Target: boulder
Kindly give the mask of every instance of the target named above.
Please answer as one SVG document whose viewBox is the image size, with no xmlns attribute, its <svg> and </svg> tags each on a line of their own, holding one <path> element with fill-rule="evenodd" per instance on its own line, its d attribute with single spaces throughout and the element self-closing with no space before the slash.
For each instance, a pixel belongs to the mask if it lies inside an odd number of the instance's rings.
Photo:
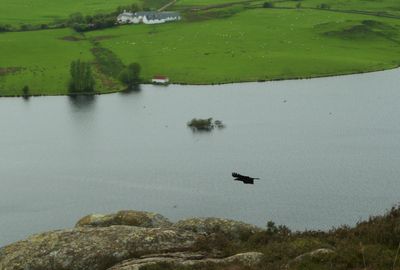
<svg viewBox="0 0 400 270">
<path fill-rule="evenodd" d="M 192 248 L 196 240 L 196 235 L 191 232 L 177 232 L 169 229 L 153 228 L 144 228 L 129 226 L 109 226 L 111 227 L 93 228 L 85 227 L 66 230 L 62 230 L 44 233 L 32 236 L 25 240 L 17 242 L 0 249 L 0 269 L 3 270 L 77 270 L 104 270 L 124 260 L 147 254 L 185 250 Z"/>
<path fill-rule="evenodd" d="M 150 228 L 167 227 L 171 226 L 172 224 L 168 219 L 161 215 L 156 213 L 140 211 L 128 210 L 124 210 L 116 213 L 108 214 L 93 214 L 86 216 L 82 218 L 77 222 L 76 227 L 106 227 L 114 225 L 122 225 L 144 227 Z"/>
<path fill-rule="evenodd" d="M 334 251 L 330 249 L 324 248 L 320 248 L 307 253 L 301 255 L 296 257 L 292 262 L 299 262 L 308 257 L 311 258 L 318 259 L 322 259 L 327 255 L 335 254 L 334 253 Z"/>
<path fill-rule="evenodd" d="M 226 219 L 218 218 L 192 218 L 179 221 L 172 226 L 174 228 L 180 230 L 190 231 L 196 233 L 200 233 L 208 235 L 215 233 L 222 233 L 234 240 L 239 240 L 242 236 L 249 235 L 256 233 L 261 231 L 261 229 L 253 225 L 248 224 L 243 222 Z"/>
<path fill-rule="evenodd" d="M 324 261 L 328 261 L 330 256 L 335 253 L 332 249 L 326 248 L 320 248 L 300 255 L 296 257 L 287 264 L 286 264 L 284 269 L 291 269 L 297 265 L 301 264 L 303 262 L 308 259 L 316 260 L 319 261 L 323 262 Z"/>
<path fill-rule="evenodd" d="M 114 266 L 107 270 L 139 270 L 146 267 L 159 264 L 166 265 L 170 266 L 172 268 L 176 267 L 178 268 L 183 266 L 188 267 L 195 269 L 199 269 L 199 267 L 211 267 L 229 265 L 233 264 L 237 265 L 238 264 L 249 267 L 253 267 L 260 264 L 264 254 L 257 252 L 240 253 L 226 258 L 207 258 L 204 254 L 198 253 L 184 253 L 162 254 L 155 255 L 151 256 L 147 256 L 144 258 L 128 260 Z"/>
</svg>

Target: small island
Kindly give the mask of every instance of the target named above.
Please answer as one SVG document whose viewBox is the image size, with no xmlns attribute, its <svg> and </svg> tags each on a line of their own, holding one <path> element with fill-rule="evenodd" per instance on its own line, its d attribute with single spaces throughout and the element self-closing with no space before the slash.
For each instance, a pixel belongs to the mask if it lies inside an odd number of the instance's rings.
<svg viewBox="0 0 400 270">
<path fill-rule="evenodd" d="M 221 129 L 225 127 L 221 120 L 217 120 L 213 121 L 213 118 L 201 119 L 193 118 L 195 119 L 193 119 L 187 123 L 188 128 L 189 127 L 194 131 L 211 131 L 215 128 L 219 128 Z"/>
</svg>

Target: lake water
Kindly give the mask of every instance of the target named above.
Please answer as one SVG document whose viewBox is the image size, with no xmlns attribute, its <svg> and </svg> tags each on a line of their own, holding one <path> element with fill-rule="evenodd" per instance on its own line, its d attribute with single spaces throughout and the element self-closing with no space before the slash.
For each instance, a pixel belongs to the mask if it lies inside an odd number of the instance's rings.
<svg viewBox="0 0 400 270">
<path fill-rule="evenodd" d="M 326 229 L 343 224 L 353 224 L 369 215 L 381 213 L 399 201 L 400 182 L 400 69 L 360 75 L 305 80 L 238 84 L 215 86 L 172 86 L 167 87 L 143 86 L 140 92 L 98 96 L 91 100 L 72 100 L 67 97 L 38 97 L 25 101 L 20 98 L 0 98 L 0 246 L 42 231 L 70 227 L 83 215 L 96 212 L 104 213 L 125 209 L 133 209 L 159 212 L 173 220 L 193 216 L 214 216 L 236 219 L 262 226 L 269 220 L 288 225 L 291 229 Z M 208 133 L 193 133 L 185 124 L 194 117 L 221 119 L 228 127 Z M 263 178 L 254 185 L 244 185 L 231 179 L 232 171 Z"/>
</svg>

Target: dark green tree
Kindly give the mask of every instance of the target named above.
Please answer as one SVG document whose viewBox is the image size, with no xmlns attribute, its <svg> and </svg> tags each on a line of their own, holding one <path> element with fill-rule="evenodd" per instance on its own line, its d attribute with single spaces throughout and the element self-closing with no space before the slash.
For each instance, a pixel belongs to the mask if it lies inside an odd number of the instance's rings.
<svg viewBox="0 0 400 270">
<path fill-rule="evenodd" d="M 274 6 L 275 5 L 271 2 L 264 2 L 263 4 L 263 8 L 273 8 Z"/>
<path fill-rule="evenodd" d="M 91 67 L 90 63 L 79 60 L 76 60 L 71 63 L 70 69 L 70 73 L 71 77 L 69 85 L 69 89 L 71 93 L 90 93 L 94 91 L 95 80 L 94 79 L 92 74 Z"/>
<path fill-rule="evenodd" d="M 29 86 L 28 87 L 27 85 L 23 87 L 22 90 L 22 96 L 24 99 L 28 99 L 30 95 L 30 91 Z"/>
<path fill-rule="evenodd" d="M 83 15 L 81 13 L 77 12 L 77 13 L 70 14 L 68 20 L 68 24 L 72 25 L 73 24 L 78 23 L 76 24 L 81 24 L 85 23 L 85 19 Z"/>
<path fill-rule="evenodd" d="M 132 63 L 121 72 L 119 78 L 122 83 L 126 85 L 127 85 L 128 89 L 132 89 L 140 83 L 140 74 L 141 68 L 139 64 L 137 63 Z"/>
</svg>

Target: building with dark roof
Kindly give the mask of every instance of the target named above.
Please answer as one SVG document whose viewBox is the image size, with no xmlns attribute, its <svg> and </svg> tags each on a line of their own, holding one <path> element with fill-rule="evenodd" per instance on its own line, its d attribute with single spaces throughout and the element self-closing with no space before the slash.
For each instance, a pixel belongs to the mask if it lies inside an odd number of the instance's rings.
<svg viewBox="0 0 400 270">
<path fill-rule="evenodd" d="M 180 13 L 172 11 L 166 12 L 146 11 L 142 11 L 133 13 L 124 11 L 124 12 L 120 14 L 117 18 L 118 23 L 122 24 L 131 23 L 137 24 L 139 23 L 152 24 L 156 24 L 163 23 L 171 21 L 176 21 L 181 19 Z"/>
</svg>

